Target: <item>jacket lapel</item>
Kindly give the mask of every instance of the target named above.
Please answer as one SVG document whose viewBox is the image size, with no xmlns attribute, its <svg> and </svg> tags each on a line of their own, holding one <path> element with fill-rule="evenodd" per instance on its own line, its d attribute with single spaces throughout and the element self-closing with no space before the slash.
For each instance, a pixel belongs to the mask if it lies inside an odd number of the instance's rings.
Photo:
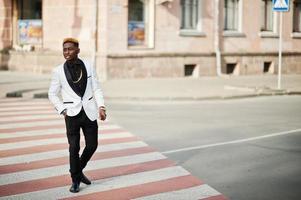
<svg viewBox="0 0 301 200">
<path fill-rule="evenodd" d="M 67 62 L 65 62 L 64 65 L 64 69 L 65 75 L 69 85 L 77 95 L 81 97 L 80 91 L 78 91 L 78 89 L 74 84 L 72 80 L 71 75 L 69 71 L 67 66 Z"/>
<path fill-rule="evenodd" d="M 80 59 L 78 59 L 81 64 L 83 67 L 83 79 L 86 81 L 83 82 L 83 86 L 84 90 L 82 94 L 83 97 L 84 95 L 86 90 L 87 84 L 87 80 L 88 82 L 87 77 L 87 71 L 86 66 L 82 60 Z"/>
</svg>

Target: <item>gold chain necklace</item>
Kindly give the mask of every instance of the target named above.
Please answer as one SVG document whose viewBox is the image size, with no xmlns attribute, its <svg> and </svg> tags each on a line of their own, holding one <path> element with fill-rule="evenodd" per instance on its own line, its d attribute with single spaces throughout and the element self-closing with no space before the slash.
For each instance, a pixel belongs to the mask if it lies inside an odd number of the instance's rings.
<svg viewBox="0 0 301 200">
<path fill-rule="evenodd" d="M 73 83 L 77 83 L 81 80 L 82 76 L 82 71 L 81 69 L 80 78 L 79 76 L 78 80 L 74 81 L 72 79 Z"/>
</svg>

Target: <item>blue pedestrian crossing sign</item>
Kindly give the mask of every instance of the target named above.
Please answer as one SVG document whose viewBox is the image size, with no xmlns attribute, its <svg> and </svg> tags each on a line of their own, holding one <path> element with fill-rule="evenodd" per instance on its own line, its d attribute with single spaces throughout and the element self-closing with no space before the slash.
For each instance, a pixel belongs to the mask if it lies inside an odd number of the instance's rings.
<svg viewBox="0 0 301 200">
<path fill-rule="evenodd" d="M 289 11 L 289 4 L 290 4 L 289 0 L 273 0 L 273 10 L 276 11 L 281 11 L 279 12 L 283 11 L 281 12 Z"/>
</svg>

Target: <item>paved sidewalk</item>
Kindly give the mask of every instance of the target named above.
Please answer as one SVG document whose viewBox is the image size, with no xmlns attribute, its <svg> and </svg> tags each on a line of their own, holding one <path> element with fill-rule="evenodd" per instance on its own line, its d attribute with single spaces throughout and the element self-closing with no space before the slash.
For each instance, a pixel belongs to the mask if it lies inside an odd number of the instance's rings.
<svg viewBox="0 0 301 200">
<path fill-rule="evenodd" d="M 142 79 L 120 80 L 111 80 L 103 82 L 102 85 L 106 99 L 111 100 L 194 100 L 217 99 L 241 98 L 265 95 L 282 95 L 301 94 L 301 75 L 283 75 L 282 80 L 282 90 L 277 90 L 277 75 L 258 75 L 254 76 L 233 76 L 215 77 L 187 78 L 164 78 Z M 46 75 L 18 72 L 0 71 L 0 98 L 4 97 L 8 94 L 15 96 L 30 97 L 45 97 L 48 89 L 51 75 Z"/>
</svg>

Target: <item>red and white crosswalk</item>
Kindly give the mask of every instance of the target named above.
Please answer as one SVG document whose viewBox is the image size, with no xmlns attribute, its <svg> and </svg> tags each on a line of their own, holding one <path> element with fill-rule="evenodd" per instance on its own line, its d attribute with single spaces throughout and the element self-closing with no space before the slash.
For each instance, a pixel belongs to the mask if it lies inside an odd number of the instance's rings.
<svg viewBox="0 0 301 200">
<path fill-rule="evenodd" d="M 68 151 L 68 145 L 65 133 L 64 120 L 54 110 L 47 100 L 19 99 L 1 99 L 0 104 L 0 199 L 28 199 L 32 200 L 61 199 L 86 199 L 119 200 L 129 199 L 150 200 L 166 199 L 177 200 L 192 200 L 196 199 L 215 200 L 226 200 L 222 194 L 193 176 L 189 172 L 149 146 L 131 133 L 110 122 L 100 122 L 99 129 L 99 147 L 85 169 L 85 173 L 92 181 L 92 185 L 81 184 L 79 193 L 74 194 L 69 192 L 70 183 Z M 83 137 L 81 143 L 82 148 L 84 144 Z"/>
</svg>

